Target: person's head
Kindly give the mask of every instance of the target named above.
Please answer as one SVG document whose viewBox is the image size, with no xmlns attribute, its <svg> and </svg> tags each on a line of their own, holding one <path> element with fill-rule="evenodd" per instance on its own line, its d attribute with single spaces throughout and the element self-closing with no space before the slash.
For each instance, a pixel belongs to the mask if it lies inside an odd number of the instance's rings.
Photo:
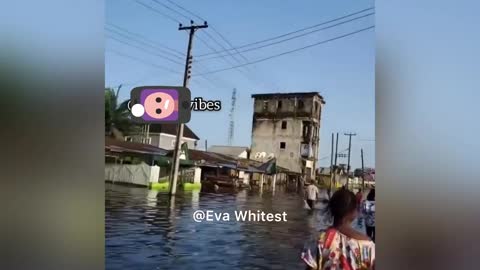
<svg viewBox="0 0 480 270">
<path fill-rule="evenodd" d="M 357 202 L 356 197 L 354 193 L 346 189 L 340 189 L 334 193 L 328 203 L 327 209 L 333 217 L 334 226 L 338 226 L 346 223 L 350 223 L 356 218 L 357 214 Z"/>
<path fill-rule="evenodd" d="M 375 201 L 375 188 L 373 188 L 373 190 L 372 188 L 367 196 L 367 200 L 370 201 Z"/>
</svg>

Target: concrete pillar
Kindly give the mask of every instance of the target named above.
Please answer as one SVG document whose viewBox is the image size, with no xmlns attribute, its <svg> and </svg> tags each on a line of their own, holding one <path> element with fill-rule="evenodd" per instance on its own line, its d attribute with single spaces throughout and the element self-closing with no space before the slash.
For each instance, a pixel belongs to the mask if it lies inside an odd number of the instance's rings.
<svg viewBox="0 0 480 270">
<path fill-rule="evenodd" d="M 149 182 L 152 183 L 158 183 L 159 175 L 160 171 L 160 167 L 155 165 L 154 166 L 150 166 L 150 175 Z"/>
<path fill-rule="evenodd" d="M 264 179 L 265 175 L 263 174 L 261 174 L 260 183 L 260 192 L 264 191 L 263 190 Z"/>
<path fill-rule="evenodd" d="M 273 175 L 272 188 L 272 195 L 276 194 L 275 193 L 275 189 L 276 185 L 277 174 L 275 174 Z"/>
<path fill-rule="evenodd" d="M 195 167 L 194 172 L 194 180 L 193 182 L 194 184 L 201 183 L 201 173 L 202 169 L 199 167 Z"/>
</svg>

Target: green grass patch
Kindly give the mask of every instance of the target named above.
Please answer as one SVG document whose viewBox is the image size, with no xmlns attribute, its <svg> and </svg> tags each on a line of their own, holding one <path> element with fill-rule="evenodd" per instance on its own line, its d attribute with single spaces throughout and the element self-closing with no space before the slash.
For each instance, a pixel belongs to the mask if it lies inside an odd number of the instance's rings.
<svg viewBox="0 0 480 270">
<path fill-rule="evenodd" d="M 157 190 L 168 190 L 169 188 L 169 182 L 159 182 L 157 183 L 150 183 L 150 189 Z"/>
<path fill-rule="evenodd" d="M 201 189 L 201 183 L 184 183 L 183 185 L 183 189 L 186 190 L 197 190 Z"/>
</svg>

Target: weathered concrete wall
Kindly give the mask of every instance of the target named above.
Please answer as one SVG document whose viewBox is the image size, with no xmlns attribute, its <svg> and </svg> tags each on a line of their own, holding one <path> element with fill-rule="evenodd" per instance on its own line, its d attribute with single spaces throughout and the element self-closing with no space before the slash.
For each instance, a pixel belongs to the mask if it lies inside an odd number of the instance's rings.
<svg viewBox="0 0 480 270">
<path fill-rule="evenodd" d="M 292 119 L 276 120 L 271 120 L 267 119 L 263 120 L 257 120 L 256 126 L 252 133 L 252 156 L 259 152 L 265 152 L 267 156 L 271 153 L 273 153 L 277 159 L 277 165 L 288 169 L 295 172 L 301 172 L 300 147 L 301 142 L 302 122 L 301 120 L 296 120 Z M 285 149 L 280 149 L 280 142 L 285 142 Z M 282 121 L 286 121 L 286 129 L 282 129 Z"/>
<path fill-rule="evenodd" d="M 277 159 L 277 164 L 290 170 L 295 172 L 302 173 L 302 169 L 305 169 L 304 159 L 301 155 L 301 147 L 302 143 L 310 144 L 312 153 L 308 163 L 311 168 L 309 177 L 315 177 L 315 169 L 318 160 L 319 146 L 320 120 L 324 102 L 319 96 L 290 96 L 274 95 L 276 96 L 260 97 L 254 99 L 254 112 L 252 126 L 252 146 L 251 158 L 264 161 L 272 152 Z M 267 157 L 261 158 L 255 158 L 256 153 L 260 153 L 265 152 Z M 281 143 L 285 143 L 285 149 L 281 149 Z M 305 133 L 304 126 L 310 126 Z"/>
<path fill-rule="evenodd" d="M 174 142 L 175 141 L 175 137 L 174 135 L 164 134 L 154 133 L 150 133 L 148 137 L 152 139 L 151 140 L 150 144 L 154 146 L 168 150 L 170 150 L 174 149 L 173 141 Z M 187 142 L 189 149 L 195 149 L 196 147 L 196 140 L 188 138 L 183 137 L 182 142 Z M 144 136 L 140 135 L 133 135 L 129 137 L 131 137 L 133 142 L 141 143 Z"/>
<path fill-rule="evenodd" d="M 164 134 L 160 134 L 160 140 L 158 146 L 160 148 L 170 150 L 174 149 L 175 136 L 171 135 Z M 190 149 L 196 149 L 195 140 L 188 138 L 183 137 L 181 141 L 183 144 L 183 142 L 187 142 L 189 150 Z"/>
</svg>

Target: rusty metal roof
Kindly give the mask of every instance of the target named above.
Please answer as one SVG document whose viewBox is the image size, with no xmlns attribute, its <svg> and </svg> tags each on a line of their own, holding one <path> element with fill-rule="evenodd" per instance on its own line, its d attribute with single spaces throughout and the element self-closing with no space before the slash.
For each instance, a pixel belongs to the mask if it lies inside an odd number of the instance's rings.
<svg viewBox="0 0 480 270">
<path fill-rule="evenodd" d="M 136 143 L 117 140 L 109 137 L 105 137 L 105 150 L 118 153 L 132 153 L 145 154 L 155 156 L 164 156 L 169 152 L 166 149 L 160 148 L 147 144 Z"/>
</svg>

